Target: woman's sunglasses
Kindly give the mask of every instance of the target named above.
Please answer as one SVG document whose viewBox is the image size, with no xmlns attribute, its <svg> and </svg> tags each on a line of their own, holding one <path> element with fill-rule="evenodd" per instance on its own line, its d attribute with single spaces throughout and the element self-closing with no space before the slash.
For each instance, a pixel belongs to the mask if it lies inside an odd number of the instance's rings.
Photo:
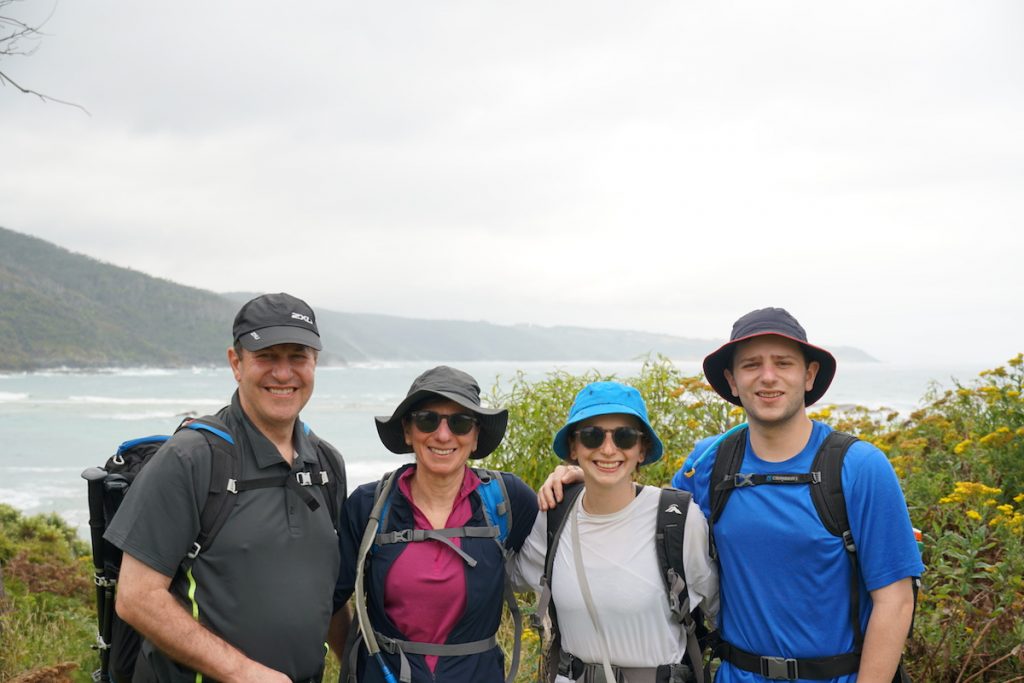
<svg viewBox="0 0 1024 683">
<path fill-rule="evenodd" d="M 419 432 L 427 434 L 432 433 L 438 429 L 442 420 L 447 422 L 449 430 L 454 434 L 460 436 L 468 434 L 479 422 L 478 418 L 470 414 L 460 413 L 445 415 L 429 410 L 420 410 L 409 413 L 409 419 Z"/>
<path fill-rule="evenodd" d="M 596 426 L 589 426 L 576 430 L 575 434 L 582 445 L 587 448 L 594 449 L 601 447 L 604 443 L 606 434 L 611 432 L 614 445 L 619 449 L 627 450 L 635 446 L 644 435 L 643 431 L 627 426 L 623 426 L 612 429 L 606 429 Z"/>
</svg>

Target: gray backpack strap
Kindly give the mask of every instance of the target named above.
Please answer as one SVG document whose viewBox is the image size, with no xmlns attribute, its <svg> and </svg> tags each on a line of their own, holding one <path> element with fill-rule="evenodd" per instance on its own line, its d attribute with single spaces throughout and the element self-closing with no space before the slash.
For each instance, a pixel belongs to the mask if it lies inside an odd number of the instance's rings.
<svg viewBox="0 0 1024 683">
<path fill-rule="evenodd" d="M 453 643 L 440 644 L 417 642 L 391 638 L 378 632 L 374 634 L 382 650 L 390 654 L 398 654 L 400 662 L 400 668 L 399 679 L 400 683 L 411 683 L 411 669 L 406 654 L 442 656 L 460 656 L 484 653 L 498 646 L 496 636 L 481 640 L 464 643 Z"/>
</svg>

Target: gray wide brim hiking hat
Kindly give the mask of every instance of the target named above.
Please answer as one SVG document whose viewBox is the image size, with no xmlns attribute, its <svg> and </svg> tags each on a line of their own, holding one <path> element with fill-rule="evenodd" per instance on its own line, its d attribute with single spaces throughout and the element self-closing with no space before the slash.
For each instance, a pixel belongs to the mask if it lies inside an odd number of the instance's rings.
<svg viewBox="0 0 1024 683">
<path fill-rule="evenodd" d="M 777 335 L 797 342 L 803 349 L 809 362 L 816 361 L 820 366 L 811 390 L 805 393 L 805 406 L 811 406 L 824 395 L 834 378 L 837 366 L 835 357 L 826 350 L 808 343 L 806 332 L 795 318 L 782 308 L 765 308 L 753 311 L 739 318 L 734 324 L 729 341 L 704 359 L 703 366 L 706 379 L 720 396 L 731 403 L 742 407 L 739 398 L 733 395 L 724 371 L 731 368 L 735 346 L 741 342 L 758 336 Z"/>
<path fill-rule="evenodd" d="M 616 382 L 605 381 L 591 383 L 583 388 L 575 398 L 565 424 L 555 435 L 552 445 L 554 452 L 563 460 L 568 459 L 570 454 L 569 440 L 576 424 L 593 417 L 611 414 L 622 414 L 634 416 L 642 422 L 650 446 L 641 465 L 645 465 L 655 462 L 661 458 L 663 453 L 663 444 L 650 423 L 645 403 L 640 393 L 635 388 Z"/>
<path fill-rule="evenodd" d="M 379 416 L 374 419 L 381 442 L 392 452 L 401 454 L 414 452 L 412 447 L 405 442 L 403 419 L 416 405 L 434 398 L 441 398 L 450 400 L 465 408 L 477 416 L 479 420 L 479 432 L 476 450 L 469 457 L 473 459 L 480 459 L 490 454 L 500 443 L 506 430 L 508 419 L 508 410 L 486 408 L 480 405 L 480 388 L 474 378 L 465 372 L 446 366 L 439 366 L 426 371 L 414 380 L 405 399 L 400 403 L 391 416 Z"/>
</svg>

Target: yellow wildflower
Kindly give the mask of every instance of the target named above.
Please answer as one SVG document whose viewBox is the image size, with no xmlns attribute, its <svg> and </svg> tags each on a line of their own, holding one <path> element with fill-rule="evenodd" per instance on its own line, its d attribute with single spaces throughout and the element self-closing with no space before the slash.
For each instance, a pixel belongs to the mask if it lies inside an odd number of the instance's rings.
<svg viewBox="0 0 1024 683">
<path fill-rule="evenodd" d="M 981 515 L 975 510 L 971 509 L 966 512 L 966 516 L 971 519 L 976 520 L 976 521 L 981 519 Z"/>
<path fill-rule="evenodd" d="M 1015 390 L 1008 390 L 1006 393 L 1007 396 L 1013 398 L 1019 397 L 1021 395 L 1019 391 Z"/>
<path fill-rule="evenodd" d="M 954 454 L 959 455 L 963 454 L 968 447 L 972 444 L 972 439 L 966 439 L 957 444 L 954 448 Z"/>
<path fill-rule="evenodd" d="M 1010 516 L 1013 512 L 1013 506 L 1008 504 L 1004 504 L 996 507 L 996 509 L 1003 513 Z"/>
<path fill-rule="evenodd" d="M 969 496 L 974 495 L 997 495 L 1002 493 L 1002 489 L 987 486 L 979 482 L 973 482 L 961 481 L 955 483 L 954 488 L 956 493 Z"/>
<path fill-rule="evenodd" d="M 742 416 L 744 411 L 742 407 L 737 406 L 732 408 L 729 412 L 729 417 L 737 417 Z"/>
<path fill-rule="evenodd" d="M 1014 497 L 1013 500 L 1018 503 L 1024 502 L 1024 493 L 1021 493 Z"/>
<path fill-rule="evenodd" d="M 997 505 L 998 503 L 999 502 L 994 499 L 989 499 L 984 502 L 985 506 L 989 507 L 993 507 Z"/>
<path fill-rule="evenodd" d="M 1008 364 L 1013 367 L 1018 367 L 1024 364 L 1024 353 L 1018 353 L 1016 356 L 1008 361 Z"/>
</svg>

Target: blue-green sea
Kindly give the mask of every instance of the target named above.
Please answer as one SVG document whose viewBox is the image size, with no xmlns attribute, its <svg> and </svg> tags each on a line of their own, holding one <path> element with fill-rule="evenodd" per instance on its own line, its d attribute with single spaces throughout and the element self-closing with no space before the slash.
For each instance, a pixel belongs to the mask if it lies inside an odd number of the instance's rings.
<svg viewBox="0 0 1024 683">
<path fill-rule="evenodd" d="M 0 501 L 29 513 L 56 511 L 82 530 L 87 523 L 86 488 L 80 474 L 83 469 L 104 463 L 122 441 L 144 435 L 169 433 L 186 413 L 210 414 L 228 401 L 235 385 L 227 366 L 220 368 L 168 369 L 126 369 L 86 372 L 60 370 L 0 375 Z M 373 480 L 407 459 L 390 453 L 379 443 L 372 416 L 391 413 L 415 376 L 437 363 L 403 362 L 317 368 L 315 392 L 302 417 L 316 432 L 337 446 L 345 457 L 350 487 Z M 824 403 L 884 406 L 905 413 L 915 409 L 932 381 L 948 388 L 955 378 L 965 383 L 974 379 L 983 366 L 919 366 L 882 363 L 842 364 Z M 557 369 L 577 373 L 592 369 L 625 377 L 638 374 L 640 363 L 467 362 L 455 364 L 475 376 L 487 394 L 496 381 L 506 381 L 520 370 L 533 380 Z M 699 363 L 682 361 L 678 366 L 689 375 L 699 373 Z"/>
</svg>

